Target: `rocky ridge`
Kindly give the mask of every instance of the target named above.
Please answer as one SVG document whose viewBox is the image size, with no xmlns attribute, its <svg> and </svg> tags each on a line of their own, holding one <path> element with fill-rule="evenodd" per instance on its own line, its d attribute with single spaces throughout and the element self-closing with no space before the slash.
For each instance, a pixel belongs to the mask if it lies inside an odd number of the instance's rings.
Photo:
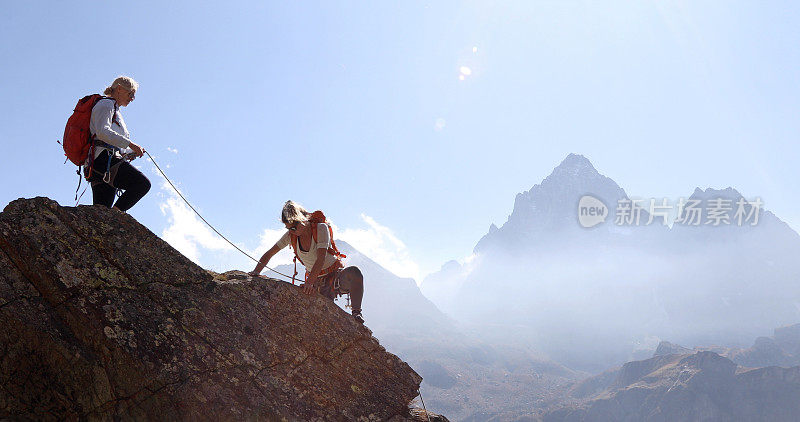
<svg viewBox="0 0 800 422">
<path fill-rule="evenodd" d="M 694 421 L 699 420 L 722 421 L 795 421 L 800 415 L 800 367 L 782 368 L 778 367 L 744 368 L 728 359 L 710 351 L 701 351 L 691 354 L 679 354 L 659 355 L 647 360 L 626 363 L 623 367 L 583 381 L 573 388 L 573 397 L 584 399 L 578 403 L 548 412 L 541 418 L 545 421 Z"/>
<path fill-rule="evenodd" d="M 744 367 L 753 368 L 771 366 L 789 367 L 800 365 L 800 323 L 776 328 L 773 336 L 763 336 L 756 338 L 752 346 L 748 348 L 724 347 L 720 346 L 698 347 L 691 349 L 664 341 L 660 342 L 653 356 L 676 354 L 689 354 L 701 351 L 711 351 L 727 358 Z"/>
<path fill-rule="evenodd" d="M 0 418 L 68 419 L 291 420 L 383 420 L 409 417 L 408 404 L 416 395 L 422 378 L 405 363 L 385 350 L 366 328 L 358 324 L 334 304 L 318 296 L 305 297 L 297 287 L 274 279 L 254 278 L 237 271 L 216 275 L 199 268 L 128 215 L 98 206 L 62 207 L 47 198 L 13 200 L 0 215 L 0 327 Z"/>
</svg>

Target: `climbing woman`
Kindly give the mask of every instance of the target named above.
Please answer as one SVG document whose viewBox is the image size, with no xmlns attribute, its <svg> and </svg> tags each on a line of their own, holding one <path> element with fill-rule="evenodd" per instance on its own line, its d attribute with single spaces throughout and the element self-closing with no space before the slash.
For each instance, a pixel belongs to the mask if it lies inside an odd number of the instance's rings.
<svg viewBox="0 0 800 422">
<path fill-rule="evenodd" d="M 128 106 L 134 99 L 139 84 L 130 77 L 119 76 L 104 91 L 105 97 L 99 100 L 93 107 L 89 127 L 94 145 L 94 153 L 90 154 L 84 165 L 84 173 L 89 174 L 88 179 L 91 184 L 93 195 L 93 203 L 108 206 L 125 212 L 138 202 L 150 189 L 151 183 L 141 172 L 129 163 L 121 153 L 123 149 L 130 148 L 133 152 L 126 156 L 130 158 L 141 157 L 146 150 L 130 140 L 130 136 L 119 109 Z M 114 205 L 117 190 L 124 191 Z"/>
<path fill-rule="evenodd" d="M 281 220 L 288 231 L 264 254 L 250 275 L 258 276 L 272 257 L 285 247 L 291 245 L 295 254 L 295 259 L 300 261 L 305 267 L 306 271 L 305 283 L 302 288 L 307 295 L 317 292 L 332 300 L 341 295 L 350 293 L 353 318 L 360 323 L 364 323 L 361 306 L 364 292 L 363 275 L 357 267 L 351 266 L 344 268 L 341 258 L 346 257 L 337 250 L 332 234 L 332 230 L 321 211 L 309 212 L 299 204 L 288 200 L 282 209 Z"/>
</svg>

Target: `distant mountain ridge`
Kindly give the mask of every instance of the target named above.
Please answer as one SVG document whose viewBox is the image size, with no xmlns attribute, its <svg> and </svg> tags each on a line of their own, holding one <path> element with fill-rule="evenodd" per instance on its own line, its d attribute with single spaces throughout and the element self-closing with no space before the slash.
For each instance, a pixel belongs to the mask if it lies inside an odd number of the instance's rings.
<svg viewBox="0 0 800 422">
<path fill-rule="evenodd" d="M 688 354 L 700 351 L 712 351 L 732 360 L 741 366 L 752 368 L 772 366 L 788 367 L 795 366 L 800 366 L 800 323 L 793 325 L 775 328 L 773 336 L 762 336 L 757 338 L 750 348 L 732 348 L 716 346 L 708 347 L 695 347 L 691 349 L 664 341 L 659 344 L 653 356 L 673 354 Z"/>
<path fill-rule="evenodd" d="M 800 367 L 784 368 L 774 367 L 751 369 L 741 368 L 728 359 L 710 351 L 702 351 L 691 354 L 656 356 L 647 360 L 626 363 L 622 368 L 582 382 L 577 388 L 599 383 L 603 385 L 613 380 L 607 388 L 595 392 L 580 404 L 567 406 L 547 413 L 540 419 L 546 422 L 569 421 L 655 420 L 674 421 L 714 420 L 759 421 L 795 421 L 800 414 Z"/>
<path fill-rule="evenodd" d="M 622 366 L 578 382 L 570 389 L 569 396 L 579 401 L 545 413 L 542 421 L 605 420 L 730 420 L 753 421 L 795 421 L 800 415 L 800 365 L 800 323 L 775 329 L 773 337 L 759 337 L 752 348 L 735 350 L 717 347 L 699 347 L 694 350 L 666 342 L 661 342 L 652 358 L 626 363 Z"/>
<path fill-rule="evenodd" d="M 643 346 L 648 339 L 669 338 L 689 344 L 714 343 L 742 345 L 768 328 L 800 322 L 800 260 L 800 236 L 761 203 L 757 225 L 711 224 L 665 226 L 655 213 L 652 223 L 647 207 L 641 211 L 640 225 L 616 224 L 617 205 L 632 200 L 614 180 L 599 173 L 587 158 L 571 153 L 541 183 L 516 196 L 513 211 L 502 226 L 491 225 L 489 232 L 476 243 L 474 259 L 462 264 L 451 260 L 421 283 L 422 292 L 454 319 L 485 329 L 499 342 L 508 336 L 523 338 L 580 369 L 595 370 L 627 358 L 624 347 L 590 355 L 580 351 L 591 347 L 627 344 L 628 354 Z M 601 200 L 609 210 L 605 222 L 587 229 L 579 224 L 578 202 L 586 194 Z M 731 187 L 724 189 L 696 189 L 685 199 L 700 200 L 703 207 L 717 197 L 731 203 L 730 222 L 741 194 Z M 485 322 L 498 319 L 505 322 L 489 329 Z M 676 206 L 677 198 L 668 198 L 670 206 Z"/>
<path fill-rule="evenodd" d="M 731 187 L 723 189 L 706 188 L 701 190 L 698 186 L 687 199 L 699 201 L 699 208 L 706 211 L 718 205 L 730 207 L 726 218 L 717 221 L 713 219 L 701 219 L 700 224 L 690 224 L 690 213 L 686 208 L 680 216 L 685 222 L 673 225 L 673 232 L 678 236 L 685 236 L 696 241 L 711 241 L 715 242 L 732 240 L 741 236 L 757 236 L 763 241 L 795 242 L 800 244 L 800 235 L 790 228 L 788 224 L 781 220 L 773 213 L 765 208 L 761 198 L 746 198 L 737 190 Z M 737 217 L 740 200 L 744 204 L 742 208 L 743 214 Z M 761 201 L 758 206 L 751 205 L 757 201 Z"/>
</svg>

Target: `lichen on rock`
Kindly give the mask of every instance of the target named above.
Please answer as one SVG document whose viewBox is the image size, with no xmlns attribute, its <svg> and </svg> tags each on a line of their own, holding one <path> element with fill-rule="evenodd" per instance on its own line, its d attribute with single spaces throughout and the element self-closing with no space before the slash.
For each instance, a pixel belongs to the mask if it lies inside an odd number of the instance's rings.
<svg viewBox="0 0 800 422">
<path fill-rule="evenodd" d="M 271 420 L 383 420 L 408 417 L 408 403 L 416 396 L 421 378 L 404 362 L 381 347 L 370 331 L 322 296 L 305 296 L 297 286 L 270 278 L 255 278 L 237 270 L 218 275 L 200 268 L 126 214 L 95 206 L 63 207 L 46 198 L 14 200 L 0 215 L 0 336 L 0 419 L 46 419 Z"/>
</svg>

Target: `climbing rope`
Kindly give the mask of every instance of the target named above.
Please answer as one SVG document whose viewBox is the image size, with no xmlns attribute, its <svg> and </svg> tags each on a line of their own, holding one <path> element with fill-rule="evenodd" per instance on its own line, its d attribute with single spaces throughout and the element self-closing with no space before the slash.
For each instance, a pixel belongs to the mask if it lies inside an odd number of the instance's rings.
<svg viewBox="0 0 800 422">
<path fill-rule="evenodd" d="M 252 260 L 258 263 L 259 261 L 233 243 L 221 233 L 202 216 L 182 194 L 167 176 L 149 153 L 146 150 L 145 152 L 156 168 L 164 178 L 191 210 L 207 225 L 218 235 L 237 250 Z M 418 393 L 428 422 L 430 422 L 430 416 L 426 408 L 421 392 L 418 389 Z M 289 279 L 293 279 L 293 278 L 274 269 L 267 266 L 264 267 L 271 271 Z M 348 297 L 348 303 L 349 301 L 349 295 Z"/>
<path fill-rule="evenodd" d="M 179 196 L 201 220 L 213 230 L 218 235 L 237 250 L 249 258 L 259 264 L 259 261 L 233 243 L 228 239 L 206 220 L 192 205 L 182 194 L 166 175 L 153 158 L 146 150 L 145 152 L 156 168 Z M 265 265 L 265 268 L 288 279 L 293 279 L 291 277 Z"/>
<path fill-rule="evenodd" d="M 421 402 L 423 406 L 423 410 L 425 411 L 426 417 L 428 421 L 429 422 L 430 422 L 430 416 L 425 406 L 423 398 L 420 390 L 418 390 L 418 394 L 420 398 Z"/>
</svg>

